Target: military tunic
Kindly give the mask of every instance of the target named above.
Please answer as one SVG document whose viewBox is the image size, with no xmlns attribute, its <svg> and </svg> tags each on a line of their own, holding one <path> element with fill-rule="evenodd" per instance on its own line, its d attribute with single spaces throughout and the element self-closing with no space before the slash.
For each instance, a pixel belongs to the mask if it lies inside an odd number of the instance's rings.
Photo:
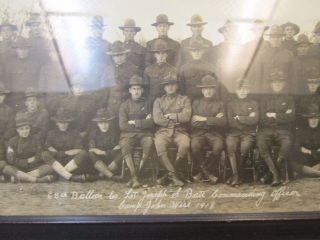
<svg viewBox="0 0 320 240">
<path fill-rule="evenodd" d="M 110 57 L 106 54 L 110 49 L 111 43 L 106 40 L 100 38 L 88 37 L 85 41 L 85 45 L 87 49 L 89 52 L 89 65 L 93 66 L 96 64 L 105 64 L 110 62 L 111 61 Z"/>
<path fill-rule="evenodd" d="M 192 110 L 190 101 L 188 97 L 177 94 L 169 95 L 166 94 L 161 97 L 156 99 L 153 106 L 153 112 L 154 122 L 157 126 L 157 130 L 155 134 L 155 144 L 157 152 L 159 156 L 167 152 L 167 148 L 170 143 L 173 142 L 178 146 L 178 154 L 181 158 L 185 158 L 189 150 L 190 146 L 190 140 L 188 135 L 187 126 L 190 120 Z M 175 118 L 172 120 L 165 117 L 166 114 L 174 114 Z"/>
<path fill-rule="evenodd" d="M 148 85 L 148 95 L 151 101 L 163 95 L 164 91 L 160 84 L 164 77 L 169 75 L 170 73 L 175 72 L 176 72 L 176 68 L 168 63 L 158 64 L 159 63 L 154 63 L 146 68 L 144 72 L 144 79 Z"/>
<path fill-rule="evenodd" d="M 7 141 L 13 137 L 16 133 L 15 126 L 15 117 L 14 112 L 11 107 L 7 106 L 7 105 L 3 103 L 1 104 L 0 105 L 0 138 L 2 142 Z"/>
<path fill-rule="evenodd" d="M 168 52 L 167 62 L 171 65 L 177 68 L 180 61 L 179 59 L 180 57 L 180 43 L 168 37 L 159 37 L 161 38 L 156 38 L 152 40 L 147 42 L 146 50 L 148 51 L 146 53 L 145 66 L 148 66 L 156 62 L 153 55 L 155 54 L 149 51 L 152 50 L 155 43 L 160 39 L 166 42 L 169 49 L 173 49 Z"/>
<path fill-rule="evenodd" d="M 38 37 L 31 36 L 29 39 L 32 45 L 32 46 L 30 49 L 30 56 L 33 61 L 39 62 L 40 65 L 42 65 L 46 64 L 49 60 L 48 48 L 53 44 L 50 40 L 42 36 L 36 36 Z"/>
<path fill-rule="evenodd" d="M 296 119 L 297 126 L 300 127 L 305 126 L 307 123 L 306 119 L 302 116 L 302 115 L 307 113 L 308 107 L 313 104 L 316 104 L 319 108 L 320 106 L 320 95 L 317 93 L 313 94 L 307 94 L 300 97 L 296 102 L 296 106 L 297 110 L 296 109 L 297 114 Z"/>
<path fill-rule="evenodd" d="M 143 149 L 143 153 L 149 158 L 153 145 L 153 131 L 154 125 L 152 115 L 152 106 L 150 102 L 144 99 L 134 100 L 128 99 L 123 103 L 121 105 L 119 115 L 119 124 L 121 132 L 120 137 L 120 144 L 123 156 L 125 156 L 132 153 L 133 147 L 139 143 Z M 135 121 L 134 125 L 127 122 L 131 120 Z"/>
<path fill-rule="evenodd" d="M 127 61 L 132 64 L 138 67 L 141 72 L 145 69 L 145 62 L 146 48 L 142 46 L 138 43 L 134 41 L 127 41 L 123 43 L 127 50 L 128 48 L 130 51 L 127 55 Z"/>
<path fill-rule="evenodd" d="M 297 44 L 298 42 L 296 40 L 292 39 L 293 40 L 288 40 L 284 39 L 282 43 L 282 48 L 286 49 L 290 51 L 295 57 L 297 54 Z"/>
</svg>

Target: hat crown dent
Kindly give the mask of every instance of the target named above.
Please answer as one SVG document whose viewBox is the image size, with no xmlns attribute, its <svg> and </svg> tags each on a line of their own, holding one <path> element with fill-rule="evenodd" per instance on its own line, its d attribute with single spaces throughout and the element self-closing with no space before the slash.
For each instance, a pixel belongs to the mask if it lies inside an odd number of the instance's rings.
<svg viewBox="0 0 320 240">
<path fill-rule="evenodd" d="M 142 77 L 136 74 L 132 76 L 129 81 L 129 85 L 144 85 L 144 82 Z"/>
<path fill-rule="evenodd" d="M 127 50 L 124 44 L 120 41 L 118 41 L 114 42 L 111 46 L 111 49 L 110 49 L 112 53 L 114 53 L 123 52 Z"/>
<path fill-rule="evenodd" d="M 270 80 L 273 81 L 285 81 L 287 77 L 286 76 L 285 72 L 283 70 L 279 69 L 275 69 L 271 71 L 270 74 Z"/>
<path fill-rule="evenodd" d="M 167 42 L 161 39 L 157 39 L 159 40 L 155 41 L 153 48 L 154 51 L 163 51 L 161 50 L 165 51 L 168 50 L 168 44 L 166 43 Z"/>
<path fill-rule="evenodd" d="M 127 18 L 124 23 L 124 27 L 136 27 L 136 23 L 134 19 L 130 18 Z"/>
<path fill-rule="evenodd" d="M 320 115 L 319 107 L 318 105 L 313 103 L 314 104 L 309 105 L 307 110 L 307 114 L 304 116 L 309 117 L 315 117 L 315 116 L 319 117 Z"/>
<path fill-rule="evenodd" d="M 169 21 L 168 18 L 169 17 L 165 14 L 159 14 L 156 18 L 156 22 L 159 23 L 165 23 Z"/>
<path fill-rule="evenodd" d="M 190 24 L 200 24 L 198 23 L 203 24 L 204 23 L 202 18 L 199 14 L 195 14 L 191 16 Z"/>
<path fill-rule="evenodd" d="M 68 111 L 64 107 L 60 107 L 57 111 L 55 116 L 54 117 L 55 120 L 58 121 L 71 121 L 73 118 L 70 112 Z"/>
<path fill-rule="evenodd" d="M 309 37 L 305 34 L 301 33 L 303 34 L 298 35 L 297 40 L 298 44 L 308 43 L 309 45 L 310 42 Z"/>
<path fill-rule="evenodd" d="M 29 118 L 27 114 L 23 112 L 18 112 L 15 117 L 15 123 L 17 127 L 27 125 L 31 124 L 30 123 L 30 122 Z"/>
<path fill-rule="evenodd" d="M 108 121 L 114 118 L 115 117 L 111 115 L 107 108 L 100 108 L 99 110 L 98 108 L 96 115 L 92 120 L 95 121 Z"/>
<path fill-rule="evenodd" d="M 275 24 L 271 26 L 269 30 L 269 35 L 281 35 L 285 34 L 283 32 L 283 28 L 280 26 Z"/>
<path fill-rule="evenodd" d="M 209 75 L 205 75 L 201 80 L 201 85 L 205 86 L 206 85 L 217 85 L 217 80 L 214 76 L 207 74 Z"/>
</svg>

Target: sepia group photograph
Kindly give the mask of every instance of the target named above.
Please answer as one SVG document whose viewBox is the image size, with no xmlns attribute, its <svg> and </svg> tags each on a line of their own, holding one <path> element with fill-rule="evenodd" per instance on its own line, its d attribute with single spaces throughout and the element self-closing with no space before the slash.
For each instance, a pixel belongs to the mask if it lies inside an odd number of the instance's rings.
<svg viewBox="0 0 320 240">
<path fill-rule="evenodd" d="M 0 0 L 0 222 L 30 219 L 26 221 L 66 221 L 72 217 L 72 221 L 145 221 L 204 220 L 320 219 L 320 31 L 319 0 L 130 0 Z"/>
</svg>

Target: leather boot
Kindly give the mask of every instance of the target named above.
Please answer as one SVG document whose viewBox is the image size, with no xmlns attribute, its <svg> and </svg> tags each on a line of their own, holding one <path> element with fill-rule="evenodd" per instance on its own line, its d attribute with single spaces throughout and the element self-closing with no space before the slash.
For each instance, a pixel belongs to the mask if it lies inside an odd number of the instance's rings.
<svg viewBox="0 0 320 240">
<path fill-rule="evenodd" d="M 171 171 L 168 175 L 169 178 L 172 182 L 174 186 L 178 186 L 180 187 L 184 186 L 184 182 L 181 180 L 179 178 L 176 174 L 177 173 L 172 172 Z"/>
</svg>

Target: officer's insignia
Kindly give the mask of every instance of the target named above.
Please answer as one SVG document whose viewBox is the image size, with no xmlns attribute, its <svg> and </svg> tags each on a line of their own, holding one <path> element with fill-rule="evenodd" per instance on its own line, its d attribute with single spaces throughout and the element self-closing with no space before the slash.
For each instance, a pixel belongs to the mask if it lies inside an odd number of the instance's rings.
<svg viewBox="0 0 320 240">
<path fill-rule="evenodd" d="M 288 104 L 286 102 L 282 102 L 281 106 L 282 104 L 283 106 Z"/>
</svg>

